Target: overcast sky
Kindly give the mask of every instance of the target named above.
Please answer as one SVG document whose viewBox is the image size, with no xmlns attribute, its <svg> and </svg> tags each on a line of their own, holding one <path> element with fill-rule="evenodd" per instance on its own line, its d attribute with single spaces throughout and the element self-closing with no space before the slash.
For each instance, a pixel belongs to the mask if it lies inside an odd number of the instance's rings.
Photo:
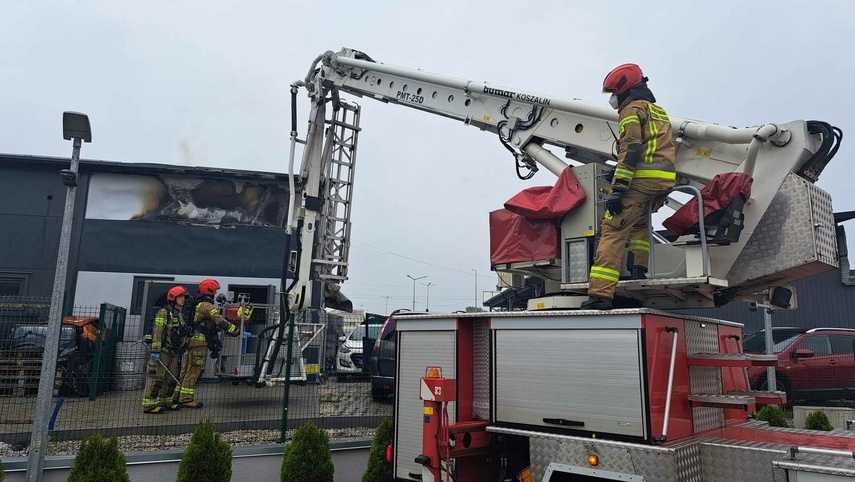
<svg viewBox="0 0 855 482">
<path fill-rule="evenodd" d="M 377 61 L 536 92 L 607 103 L 601 91 L 603 76 L 616 65 L 630 61 L 641 65 L 660 104 L 672 115 L 737 126 L 802 119 L 825 120 L 852 136 L 855 57 L 852 31 L 855 3 L 846 1 L 631 2 L 441 1 L 425 2 L 139 1 L 5 2 L 0 20 L 0 63 L 0 152 L 67 157 L 71 146 L 61 138 L 61 111 L 74 109 L 90 115 L 94 143 L 85 145 L 82 157 L 117 161 L 181 164 L 286 172 L 289 123 L 289 83 L 304 76 L 315 56 L 347 46 L 366 52 Z M 517 180 L 512 159 L 494 136 L 451 120 L 360 98 L 363 111 L 353 212 L 351 279 L 342 287 L 356 307 L 382 313 L 387 308 L 411 307 L 413 283 L 406 275 L 429 277 L 431 311 L 450 311 L 472 305 L 476 293 L 496 288 L 489 266 L 488 214 L 524 187 L 552 184 L 556 178 L 544 169 L 528 182 Z M 844 138 L 843 146 L 818 183 L 832 194 L 836 211 L 855 210 L 852 192 L 852 141 Z M 301 92 L 300 129 L 304 136 L 308 102 Z M 417 309 L 424 309 L 427 287 L 417 284 Z"/>
</svg>

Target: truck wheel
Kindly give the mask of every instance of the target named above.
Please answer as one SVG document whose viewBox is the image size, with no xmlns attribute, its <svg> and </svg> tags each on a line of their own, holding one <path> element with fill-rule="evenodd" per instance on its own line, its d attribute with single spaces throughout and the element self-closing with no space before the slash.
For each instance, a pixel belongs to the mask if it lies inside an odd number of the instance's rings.
<svg viewBox="0 0 855 482">
<path fill-rule="evenodd" d="M 775 391 L 781 391 L 786 393 L 788 402 L 786 403 L 790 405 L 792 396 L 790 384 L 787 379 L 780 373 L 776 373 L 776 387 Z M 768 391 L 769 389 L 767 379 L 764 374 L 758 381 L 757 385 L 757 389 L 763 391 Z"/>
</svg>

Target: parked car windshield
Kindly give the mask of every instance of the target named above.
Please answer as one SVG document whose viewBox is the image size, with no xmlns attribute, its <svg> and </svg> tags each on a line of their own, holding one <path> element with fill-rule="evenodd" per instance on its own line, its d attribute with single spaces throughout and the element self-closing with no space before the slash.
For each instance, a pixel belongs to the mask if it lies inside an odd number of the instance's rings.
<svg viewBox="0 0 855 482">
<path fill-rule="evenodd" d="M 358 325 L 354 330 L 350 336 L 350 340 L 361 340 L 365 335 L 365 325 Z M 369 325 L 369 339 L 376 339 L 378 336 L 382 325 L 376 324 Z"/>
<path fill-rule="evenodd" d="M 775 329 L 773 332 L 773 349 L 774 353 L 779 353 L 785 349 L 804 333 L 804 330 L 794 329 Z M 744 352 L 761 353 L 766 353 L 765 337 L 765 333 L 762 331 L 750 335 L 745 338 L 743 345 Z"/>
</svg>

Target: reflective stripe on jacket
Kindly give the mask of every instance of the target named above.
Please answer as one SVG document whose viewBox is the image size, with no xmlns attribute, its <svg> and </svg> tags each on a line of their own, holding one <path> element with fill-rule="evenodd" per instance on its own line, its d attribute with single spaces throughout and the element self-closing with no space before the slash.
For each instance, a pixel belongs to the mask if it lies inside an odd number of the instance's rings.
<svg viewBox="0 0 855 482">
<path fill-rule="evenodd" d="M 648 101 L 629 99 L 620 107 L 618 129 L 619 133 L 618 154 L 618 161 L 612 183 L 613 189 L 617 191 L 626 191 L 634 179 L 659 179 L 672 181 L 676 179 L 676 173 L 674 165 L 675 155 L 675 147 L 672 140 L 672 130 L 670 120 L 664 109 Z"/>
</svg>

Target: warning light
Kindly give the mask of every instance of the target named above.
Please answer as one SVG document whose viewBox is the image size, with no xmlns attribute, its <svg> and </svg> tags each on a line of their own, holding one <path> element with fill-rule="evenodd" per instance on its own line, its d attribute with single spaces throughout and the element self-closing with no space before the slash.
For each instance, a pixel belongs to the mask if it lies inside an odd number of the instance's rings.
<svg viewBox="0 0 855 482">
<path fill-rule="evenodd" d="M 386 449 L 386 461 L 390 463 L 392 462 L 392 445 L 388 445 Z"/>
<path fill-rule="evenodd" d="M 441 378 L 442 376 L 441 368 L 439 367 L 427 367 L 426 370 L 425 378 Z"/>
<path fill-rule="evenodd" d="M 598 455 L 594 454 L 589 454 L 587 458 L 587 462 L 592 466 L 597 466 L 599 462 L 599 460 Z"/>
</svg>

